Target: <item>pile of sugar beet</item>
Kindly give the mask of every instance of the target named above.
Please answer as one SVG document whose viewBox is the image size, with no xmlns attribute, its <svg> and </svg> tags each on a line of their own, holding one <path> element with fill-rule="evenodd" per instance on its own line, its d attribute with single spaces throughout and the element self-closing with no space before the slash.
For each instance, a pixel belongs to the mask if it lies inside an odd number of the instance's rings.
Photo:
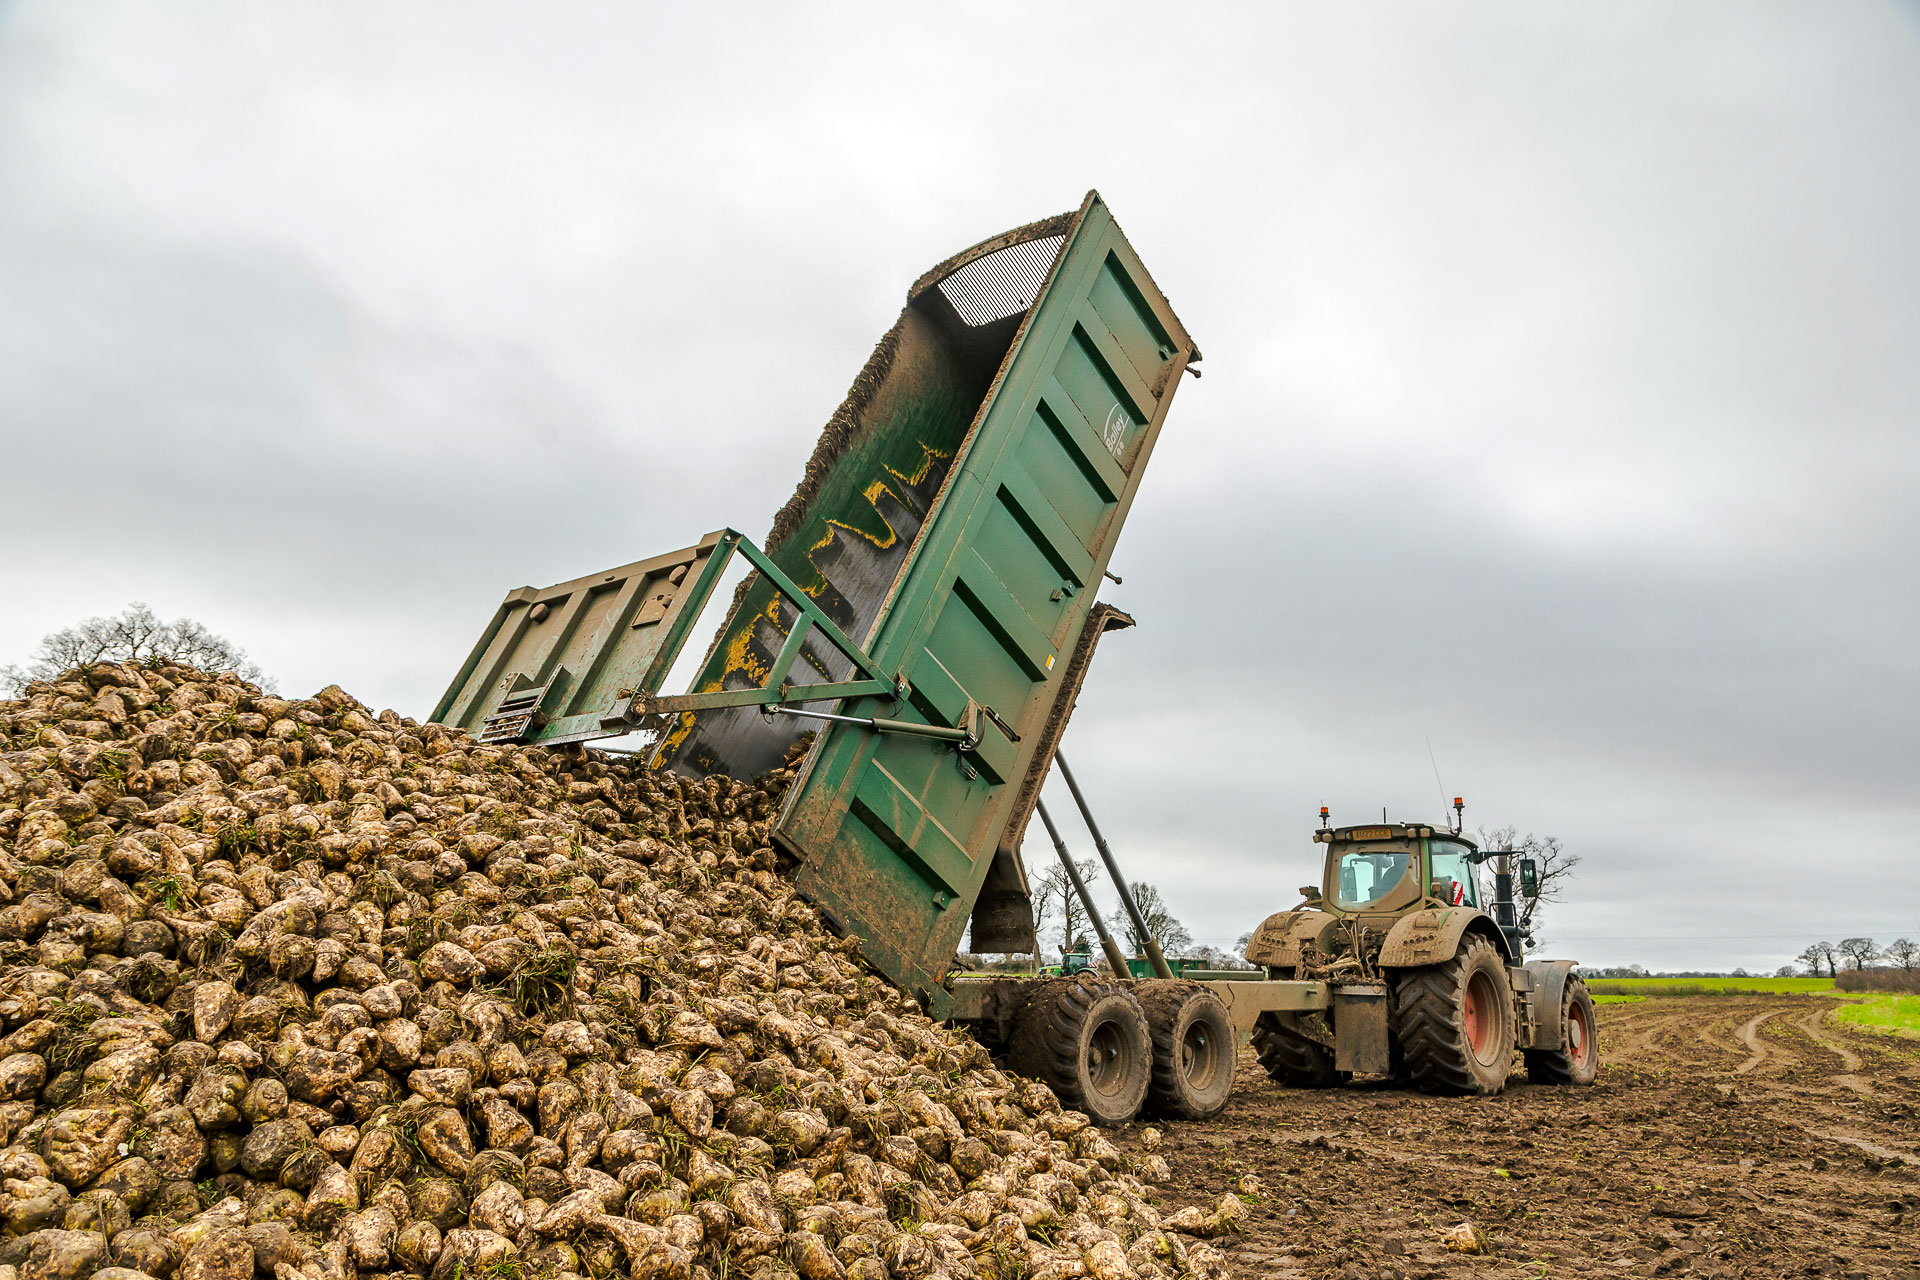
<svg viewBox="0 0 1920 1280">
<path fill-rule="evenodd" d="M 94 664 L 0 708 L 0 1280 L 226 1280 L 427 1276 L 439 1280 L 599 1277 L 1211 1277 L 1226 1269 L 1210 1238 L 1238 1228 L 1240 1200 L 1162 1211 L 1148 1190 L 1169 1175 L 1159 1155 L 1128 1157 L 1042 1085 L 1002 1073 L 976 1043 L 931 1021 L 830 932 L 783 876 L 767 832 L 790 768 L 753 783 L 661 775 L 608 753 L 497 746 L 362 706 L 335 687 L 299 702 L 184 666 Z"/>
</svg>

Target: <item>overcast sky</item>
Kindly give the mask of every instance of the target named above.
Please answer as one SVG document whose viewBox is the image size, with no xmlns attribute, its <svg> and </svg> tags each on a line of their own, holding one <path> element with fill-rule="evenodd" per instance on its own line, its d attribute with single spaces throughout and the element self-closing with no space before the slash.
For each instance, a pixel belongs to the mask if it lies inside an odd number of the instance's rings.
<svg viewBox="0 0 1920 1280">
<path fill-rule="evenodd" d="M 507 588 L 558 581 L 672 548 L 728 523 L 759 537 L 911 280 L 951 251 L 1101 191 L 1206 355 L 1203 382 L 1185 381 L 1113 563 L 1140 628 L 1108 638 L 1066 745 L 1130 874 L 1157 882 L 1200 940 L 1227 944 L 1318 876 L 1313 815 L 1438 818 L 1443 796 L 1465 795 L 1469 823 L 1556 834 L 1585 861 L 1542 951 L 1598 964 L 1774 968 L 1816 937 L 1920 935 L 1920 661 L 1920 6 L 1892 4 L 1133 6 L 766 6 L 0 3 L 0 660 L 23 660 L 42 633 L 137 600 L 211 624 L 299 695 L 336 681 L 372 705 L 425 716 Z"/>
</svg>

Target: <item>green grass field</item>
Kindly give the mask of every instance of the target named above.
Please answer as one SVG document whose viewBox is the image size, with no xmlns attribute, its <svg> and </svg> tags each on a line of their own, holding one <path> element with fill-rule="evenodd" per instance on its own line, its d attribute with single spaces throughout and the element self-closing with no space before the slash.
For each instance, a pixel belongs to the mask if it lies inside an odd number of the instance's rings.
<svg viewBox="0 0 1920 1280">
<path fill-rule="evenodd" d="M 1834 993 L 1834 984 L 1831 978 L 1806 978 L 1747 977 L 1731 978 L 1670 979 L 1666 978 L 1587 979 L 1587 985 L 1598 1003 L 1616 1003 L 1622 1001 L 1606 997 L 1689 996 L 1706 996 L 1748 993 L 1787 994 Z"/>
<path fill-rule="evenodd" d="M 1861 993 L 1837 1010 L 1835 1015 L 1838 1020 L 1868 1029 L 1920 1037 L 1920 994 Z"/>
</svg>

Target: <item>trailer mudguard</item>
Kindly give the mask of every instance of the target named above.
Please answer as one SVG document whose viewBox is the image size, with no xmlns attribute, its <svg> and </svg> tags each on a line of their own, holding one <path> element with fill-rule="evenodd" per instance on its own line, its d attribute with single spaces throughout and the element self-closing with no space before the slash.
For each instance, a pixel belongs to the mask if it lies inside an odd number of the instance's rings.
<svg viewBox="0 0 1920 1280">
<path fill-rule="evenodd" d="M 1256 929 L 1246 950 L 1245 957 L 1249 963 L 1271 968 L 1295 969 L 1300 965 L 1302 950 L 1310 943 L 1324 954 L 1331 950 L 1325 939 L 1342 917 L 1324 910 L 1298 909 L 1271 915 Z"/>
<path fill-rule="evenodd" d="M 1560 1050 L 1566 1046 L 1564 1016 L 1566 987 L 1577 962 L 1568 960 L 1534 960 L 1526 963 L 1525 968 L 1531 979 L 1531 989 L 1527 995 L 1531 1039 L 1522 1047 L 1541 1050 Z"/>
<path fill-rule="evenodd" d="M 1484 935 L 1494 944 L 1509 965 L 1515 961 L 1505 939 L 1489 917 L 1470 907 L 1443 907 L 1419 911 L 1401 918 L 1388 933 L 1378 959 L 1380 966 L 1391 968 L 1420 967 L 1450 961 L 1458 952 L 1464 935 L 1469 931 Z"/>
</svg>

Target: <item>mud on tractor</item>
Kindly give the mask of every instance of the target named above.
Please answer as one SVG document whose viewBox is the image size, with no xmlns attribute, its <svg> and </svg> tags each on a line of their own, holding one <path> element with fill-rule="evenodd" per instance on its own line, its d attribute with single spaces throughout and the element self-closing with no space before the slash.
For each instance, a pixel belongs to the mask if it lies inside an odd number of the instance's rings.
<svg viewBox="0 0 1920 1280">
<path fill-rule="evenodd" d="M 1268 917 L 1253 934 L 1245 956 L 1275 980 L 1327 982 L 1333 998 L 1321 1010 L 1263 1012 L 1253 1030 L 1252 1045 L 1269 1076 L 1286 1086 L 1318 1088 L 1342 1084 L 1354 1073 L 1387 1073 L 1426 1093 L 1491 1095 L 1503 1090 L 1518 1050 L 1530 1083 L 1589 1084 L 1596 1074 L 1597 1054 L 1592 1000 L 1571 960 L 1523 960 L 1531 941 L 1515 890 L 1516 872 L 1522 901 L 1531 903 L 1538 893 L 1538 866 L 1510 850 L 1484 850 L 1455 827 L 1393 822 L 1331 828 L 1324 807 L 1315 840 L 1326 848 L 1322 885 L 1303 887 L 1300 905 Z M 1493 863 L 1492 892 L 1484 898 L 1478 868 Z"/>
</svg>

